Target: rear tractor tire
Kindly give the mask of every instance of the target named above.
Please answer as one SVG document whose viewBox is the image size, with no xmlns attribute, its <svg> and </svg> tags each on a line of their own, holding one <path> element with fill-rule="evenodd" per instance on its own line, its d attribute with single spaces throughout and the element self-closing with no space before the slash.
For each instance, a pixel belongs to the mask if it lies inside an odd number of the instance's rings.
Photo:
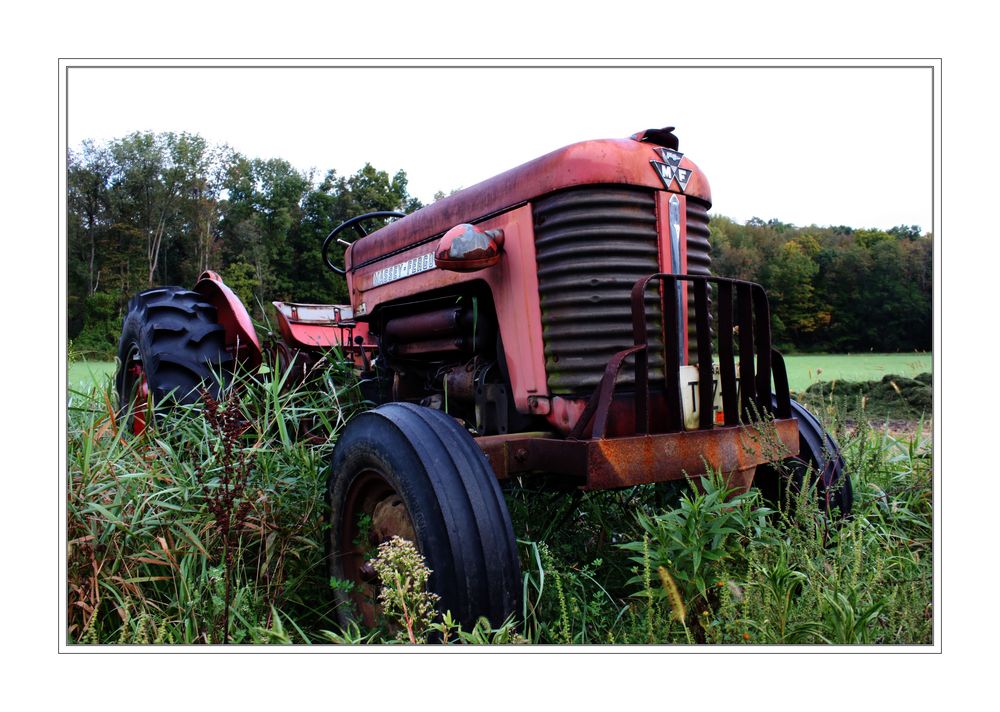
<svg viewBox="0 0 1000 712">
<path fill-rule="evenodd" d="M 806 483 L 807 473 L 810 479 L 808 486 L 815 487 L 817 500 L 821 510 L 834 519 L 849 517 L 853 503 L 853 491 L 850 477 L 845 468 L 844 459 L 838 445 L 830 433 L 826 431 L 815 416 L 797 401 L 791 400 L 792 414 L 798 423 L 799 437 L 799 455 L 777 463 L 758 466 L 755 475 L 755 484 L 768 501 L 776 505 L 783 511 L 788 511 Z"/>
<path fill-rule="evenodd" d="M 521 584 L 519 561 L 510 517 L 493 470 L 469 433 L 444 412 L 407 403 L 390 403 L 354 417 L 341 434 L 335 447 L 327 492 L 329 508 L 329 576 L 351 583 L 350 591 L 335 586 L 340 624 L 359 620 L 371 628 L 378 624 L 381 613 L 377 598 L 380 586 L 370 561 L 380 544 L 396 536 L 414 543 L 431 571 L 427 590 L 440 596 L 439 611 L 448 611 L 468 631 L 482 615 L 497 627 L 519 609 Z"/>
<path fill-rule="evenodd" d="M 150 420 L 150 404 L 155 411 L 173 404 L 190 404 L 200 401 L 202 389 L 217 400 L 230 372 L 233 358 L 226 349 L 224 328 L 216 322 L 216 309 L 199 294 L 179 287 L 172 286 L 152 289 L 137 294 L 130 300 L 119 343 L 116 382 L 120 417 L 127 418 L 127 428 L 135 434 L 142 434 Z"/>
</svg>

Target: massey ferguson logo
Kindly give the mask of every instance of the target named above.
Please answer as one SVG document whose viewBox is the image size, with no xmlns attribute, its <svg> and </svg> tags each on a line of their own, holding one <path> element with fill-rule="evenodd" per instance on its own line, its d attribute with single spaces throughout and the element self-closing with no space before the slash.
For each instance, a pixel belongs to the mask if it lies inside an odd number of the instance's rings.
<svg viewBox="0 0 1000 712">
<path fill-rule="evenodd" d="M 671 190 L 671 184 L 676 180 L 681 192 L 685 191 L 692 174 L 692 170 L 680 168 L 680 164 L 683 154 L 677 151 L 666 148 L 657 148 L 656 150 L 663 162 L 652 160 L 651 163 L 667 189 Z"/>
</svg>

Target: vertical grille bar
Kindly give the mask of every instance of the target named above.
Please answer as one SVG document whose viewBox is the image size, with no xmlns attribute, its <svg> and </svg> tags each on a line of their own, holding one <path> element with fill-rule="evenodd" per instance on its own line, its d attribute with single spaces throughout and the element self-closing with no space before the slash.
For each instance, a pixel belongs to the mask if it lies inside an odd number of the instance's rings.
<svg viewBox="0 0 1000 712">
<path fill-rule="evenodd" d="M 755 417 L 752 404 L 756 404 L 756 391 L 754 377 L 753 350 L 754 341 L 753 322 L 752 291 L 750 284 L 737 284 L 737 299 L 739 311 L 739 320 L 738 327 L 739 331 L 740 381 L 740 412 L 745 422 L 751 422 Z"/>
<path fill-rule="evenodd" d="M 718 338 L 720 370 L 720 384 L 722 391 L 725 425 L 735 425 L 739 422 L 738 403 L 738 397 L 733 342 L 733 287 L 732 283 L 724 281 L 718 284 L 718 306 L 719 334 Z"/>
<path fill-rule="evenodd" d="M 757 379 L 756 386 L 758 401 L 758 406 L 761 413 L 772 411 L 771 398 L 771 332 L 768 301 L 762 287 L 757 286 L 753 287 L 756 328 Z"/>
<path fill-rule="evenodd" d="M 636 412 L 636 433 L 641 434 L 646 434 L 650 432 L 649 399 L 648 347 L 636 353 L 634 359 L 635 406 Z M 631 296 L 633 335 L 634 345 L 642 345 L 648 343 L 646 328 L 645 299 L 645 287 L 647 283 L 641 279 L 633 286 Z M 664 314 L 671 314 L 665 301 L 662 308 Z"/>
<path fill-rule="evenodd" d="M 774 377 L 776 400 L 776 409 L 775 416 L 778 418 L 788 418 L 792 417 L 790 395 L 787 374 L 783 357 L 777 350 L 771 349 L 772 367 L 772 372 Z"/>
<path fill-rule="evenodd" d="M 697 338 L 697 349 L 699 369 L 699 428 L 711 428 L 713 424 L 713 403 L 712 352 L 711 333 L 709 328 L 710 318 L 708 303 L 708 283 L 702 280 L 694 281 L 693 287 L 695 302 Z"/>
</svg>

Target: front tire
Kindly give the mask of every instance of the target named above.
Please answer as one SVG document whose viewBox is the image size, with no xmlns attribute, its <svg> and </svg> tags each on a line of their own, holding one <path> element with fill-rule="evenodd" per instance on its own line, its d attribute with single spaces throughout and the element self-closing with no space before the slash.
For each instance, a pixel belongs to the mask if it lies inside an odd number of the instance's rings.
<svg viewBox="0 0 1000 712">
<path fill-rule="evenodd" d="M 511 521 L 496 478 L 485 457 L 469 433 L 443 412 L 406 403 L 391 403 L 354 417 L 343 431 L 336 444 L 328 487 L 329 518 L 329 576 L 352 583 L 352 593 L 335 587 L 341 625 L 359 616 L 370 628 L 378 621 L 377 586 L 365 561 L 377 545 L 396 535 L 414 542 L 431 570 L 427 588 L 441 597 L 439 608 L 450 613 L 468 629 L 483 615 L 496 627 L 519 609 L 520 570 Z"/>
<path fill-rule="evenodd" d="M 850 514 L 853 504 L 853 491 L 850 477 L 845 468 L 845 463 L 838 444 L 812 413 L 796 401 L 791 400 L 792 414 L 798 423 L 799 437 L 799 455 L 777 463 L 758 466 L 755 475 L 755 484 L 767 500 L 779 506 L 783 511 L 787 511 L 806 483 L 807 474 L 812 478 L 807 486 L 816 487 L 816 497 L 821 510 L 833 518 L 843 518 Z"/>
</svg>

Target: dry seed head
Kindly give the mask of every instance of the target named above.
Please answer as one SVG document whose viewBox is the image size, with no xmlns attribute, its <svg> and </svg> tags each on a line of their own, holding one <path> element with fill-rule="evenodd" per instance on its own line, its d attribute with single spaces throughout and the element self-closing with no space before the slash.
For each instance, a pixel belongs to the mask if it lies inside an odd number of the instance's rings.
<svg viewBox="0 0 1000 712">
<path fill-rule="evenodd" d="M 686 617 L 686 609 L 683 600 L 675 583 L 672 577 L 664 567 L 660 566 L 658 571 L 661 583 L 671 603 L 672 615 L 677 622 L 683 623 Z"/>
</svg>

